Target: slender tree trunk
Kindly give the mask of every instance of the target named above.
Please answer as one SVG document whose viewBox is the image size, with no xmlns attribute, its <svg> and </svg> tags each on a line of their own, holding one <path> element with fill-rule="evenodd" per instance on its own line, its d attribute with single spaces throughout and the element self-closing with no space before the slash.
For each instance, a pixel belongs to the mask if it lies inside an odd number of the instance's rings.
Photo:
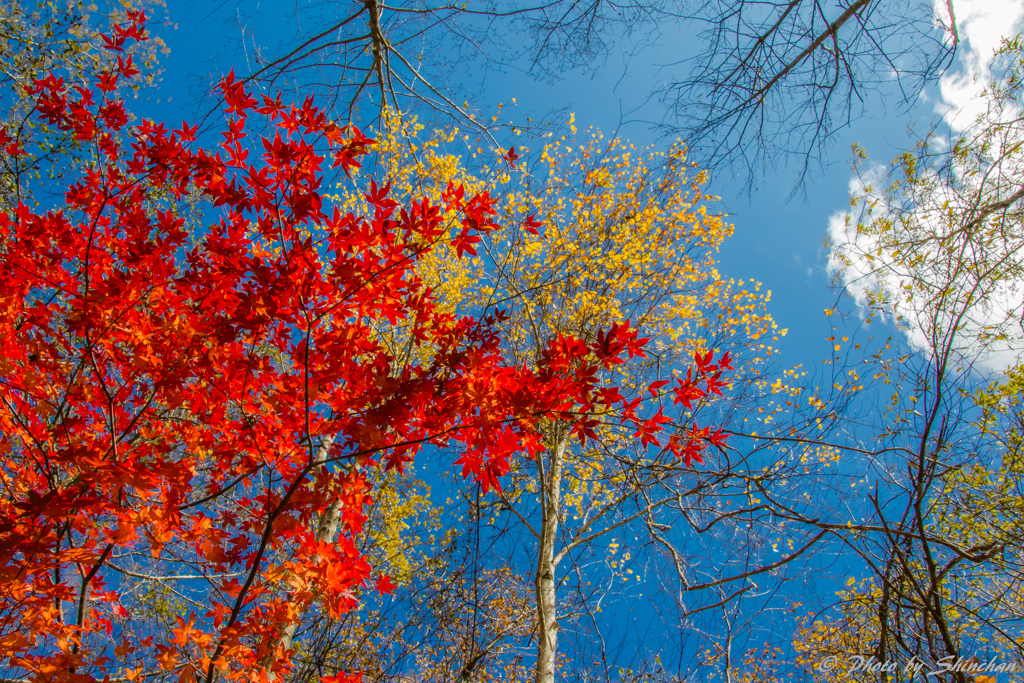
<svg viewBox="0 0 1024 683">
<path fill-rule="evenodd" d="M 337 536 L 341 518 L 342 502 L 340 498 L 330 505 L 320 519 L 315 537 L 316 541 L 333 543 Z M 303 616 L 300 612 L 296 619 L 285 627 L 278 638 L 276 646 L 272 647 L 270 651 L 260 664 L 266 669 L 271 667 L 279 647 L 283 651 L 291 650 L 294 637 Z M 317 452 L 317 458 L 322 460 L 327 457 L 328 449 L 335 437 L 331 436 L 324 439 Z M 277 675 L 269 670 L 267 674 L 269 682 L 276 683 Z"/>
<path fill-rule="evenodd" d="M 342 501 L 339 497 L 326 511 L 320 521 L 315 539 L 319 542 L 334 543 L 337 537 L 341 516 Z M 294 637 L 299 625 L 299 621 L 293 621 L 283 631 L 278 641 L 279 646 L 285 650 L 291 649 Z M 264 665 L 269 665 L 269 660 Z"/>
<path fill-rule="evenodd" d="M 569 433 L 561 424 L 554 429 L 548 470 L 544 472 L 543 459 L 539 460 L 542 502 L 542 518 L 537 567 L 535 579 L 538 631 L 538 644 L 535 683 L 553 683 L 556 657 L 558 632 L 555 549 L 560 515 L 560 489 L 564 465 L 564 455 Z"/>
</svg>

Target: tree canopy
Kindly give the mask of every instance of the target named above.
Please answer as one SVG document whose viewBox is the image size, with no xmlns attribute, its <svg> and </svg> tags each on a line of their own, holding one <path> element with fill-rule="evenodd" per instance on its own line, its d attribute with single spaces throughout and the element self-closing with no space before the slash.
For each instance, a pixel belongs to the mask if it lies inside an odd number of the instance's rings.
<svg viewBox="0 0 1024 683">
<path fill-rule="evenodd" d="M 140 8 L 117 5 L 101 31 L 85 5 L 0 3 L 8 115 L 0 127 L 0 339 L 0 683 L 427 681 L 834 682 L 939 679 L 947 683 L 988 683 L 1024 650 L 1021 598 L 1022 291 L 1020 258 L 1022 42 L 1004 40 L 990 81 L 979 83 L 974 124 L 946 134 L 936 125 L 886 167 L 872 165 L 860 145 L 848 211 L 834 219 L 827 249 L 839 296 L 821 317 L 831 328 L 824 357 L 785 358 L 769 287 L 731 271 L 722 252 L 737 241 L 704 161 L 760 168 L 795 153 L 804 171 L 891 56 L 895 84 L 916 87 L 936 77 L 959 39 L 950 3 L 946 28 L 894 1 L 707 4 L 696 14 L 670 3 L 554 3 L 535 6 L 317 5 L 282 58 L 256 50 L 257 67 L 218 80 L 213 114 L 175 126 L 141 114 L 125 99 L 158 76 L 157 43 Z M 660 93 L 686 101 L 685 140 L 643 147 L 564 119 L 556 131 L 490 126 L 443 76 L 467 77 L 459 49 L 479 48 L 483 58 L 542 70 L 594 60 L 618 37 L 651 24 L 707 20 L 710 59 Z"/>
</svg>

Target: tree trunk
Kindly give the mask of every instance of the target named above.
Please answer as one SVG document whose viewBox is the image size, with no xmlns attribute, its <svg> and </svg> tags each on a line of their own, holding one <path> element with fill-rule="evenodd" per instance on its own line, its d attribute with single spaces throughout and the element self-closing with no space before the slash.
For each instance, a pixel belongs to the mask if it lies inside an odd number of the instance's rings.
<svg viewBox="0 0 1024 683">
<path fill-rule="evenodd" d="M 315 538 L 319 542 L 333 543 L 336 539 L 341 518 L 342 501 L 339 497 L 325 511 L 319 522 Z M 294 636 L 300 624 L 302 614 L 300 613 L 296 620 L 287 625 L 283 630 L 277 640 L 276 646 L 272 647 L 261 663 L 264 669 L 268 669 L 267 676 L 270 683 L 276 683 L 277 675 L 269 670 L 279 649 L 283 652 L 292 648 Z M 324 439 L 317 452 L 318 461 L 327 458 L 328 449 L 334 438 L 332 435 Z"/>
<path fill-rule="evenodd" d="M 542 518 L 537 567 L 535 579 L 538 631 L 538 644 L 535 683 L 553 683 L 556 657 L 558 632 L 555 549 L 560 515 L 560 489 L 564 463 L 564 456 L 569 431 L 559 424 L 554 431 L 548 471 L 544 471 L 542 455 L 538 461 L 540 473 L 542 504 Z"/>
</svg>

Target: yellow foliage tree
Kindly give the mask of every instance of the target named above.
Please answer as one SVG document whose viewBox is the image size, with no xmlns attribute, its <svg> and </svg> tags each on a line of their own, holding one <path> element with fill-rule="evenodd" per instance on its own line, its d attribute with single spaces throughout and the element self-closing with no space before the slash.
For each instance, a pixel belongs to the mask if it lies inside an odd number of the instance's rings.
<svg viewBox="0 0 1024 683">
<path fill-rule="evenodd" d="M 450 237 L 424 260 L 421 274 L 450 312 L 461 315 L 500 315 L 510 353 L 522 363 L 534 363 L 550 339 L 562 333 L 591 341 L 613 322 L 627 320 L 649 340 L 646 356 L 608 370 L 606 380 L 634 389 L 661 378 L 670 380 L 700 352 L 741 350 L 745 364 L 729 376 L 734 383 L 757 377 L 781 333 L 767 311 L 770 292 L 761 292 L 759 283 L 725 278 L 719 273 L 715 255 L 732 230 L 706 190 L 707 175 L 689 161 L 682 143 L 665 150 L 639 149 L 619 138 L 607 139 L 594 130 L 580 133 L 571 118 L 565 135 L 550 138 L 540 149 L 486 150 L 465 133 L 452 129 L 426 134 L 415 120 L 391 117 L 377 143 L 373 176 L 387 179 L 397 201 L 424 196 L 434 205 L 445 207 L 444 197 L 464 188 L 465 197 L 484 191 L 496 200 L 498 230 L 476 246 L 459 240 L 454 215 Z M 556 588 L 566 573 L 559 566 L 571 559 L 580 585 L 588 583 L 573 558 L 600 545 L 605 568 L 617 581 L 641 580 L 631 567 L 631 553 L 610 538 L 618 529 L 643 528 L 673 553 L 659 516 L 709 485 L 694 478 L 670 454 L 650 452 L 610 416 L 592 416 L 605 419 L 597 429 L 600 442 L 583 450 L 569 439 L 570 425 L 560 419 L 542 425 L 547 440 L 545 455 L 515 464 L 498 500 L 483 511 L 492 517 L 521 524 L 533 538 L 537 650 L 535 681 L 553 681 L 558 661 L 558 620 L 565 615 Z M 344 184 L 335 199 L 344 210 L 361 211 L 366 198 Z M 398 349 L 406 344 L 404 329 L 381 330 Z M 671 426 L 683 430 L 693 416 L 687 412 Z M 455 259 L 458 249 L 472 249 L 472 259 Z M 715 470 L 720 482 L 729 475 L 728 467 Z"/>
<path fill-rule="evenodd" d="M 454 259 L 454 243 L 432 251 L 421 272 L 450 311 L 473 314 L 488 308 L 508 311 L 508 338 L 524 359 L 535 357 L 539 345 L 557 332 L 592 337 L 598 328 L 626 319 L 649 336 L 665 368 L 699 350 L 724 347 L 723 340 L 777 341 L 777 328 L 765 309 L 771 293 L 760 293 L 760 283 L 722 278 L 717 269 L 716 254 L 733 227 L 708 206 L 719 198 L 706 194 L 707 175 L 686 158 L 686 147 L 678 142 L 667 151 L 639 150 L 620 138 L 605 139 L 600 132 L 574 133 L 547 144 L 535 154 L 522 147 L 516 156 L 532 160 L 516 164 L 501 150 L 484 151 L 456 129 L 425 136 L 416 121 L 391 119 L 377 143 L 375 176 L 389 179 L 392 195 L 425 197 L 439 206 L 450 184 L 464 187 L 466 196 L 485 190 L 499 199 L 498 229 L 474 259 Z M 365 198 L 343 185 L 337 199 L 345 209 L 354 211 L 365 206 Z M 479 158 L 490 154 L 490 161 L 471 173 L 463 158 Z M 758 362 L 772 350 L 765 344 L 752 362 Z M 531 231 L 527 219 L 543 224 Z"/>
</svg>

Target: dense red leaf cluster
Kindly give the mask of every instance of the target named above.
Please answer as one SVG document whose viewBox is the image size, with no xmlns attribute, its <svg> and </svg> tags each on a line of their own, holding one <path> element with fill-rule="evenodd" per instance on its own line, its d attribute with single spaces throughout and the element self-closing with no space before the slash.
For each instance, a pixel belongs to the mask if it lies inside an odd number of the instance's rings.
<svg viewBox="0 0 1024 683">
<path fill-rule="evenodd" d="M 350 171 L 374 142 L 355 130 L 336 127 L 310 100 L 296 107 L 268 97 L 258 101 L 231 75 L 220 86 L 226 115 L 219 147 L 205 150 L 187 124 L 174 131 L 147 120 L 130 127 L 115 87 L 133 71 L 130 58 L 90 88 L 70 88 L 50 74 L 33 85 L 39 118 L 95 148 L 94 161 L 67 190 L 61 207 L 40 214 L 24 206 L 0 219 L 0 485 L 0 649 L 7 677 L 46 681 L 135 680 L 160 668 L 181 680 L 261 679 L 287 671 L 290 654 L 279 645 L 281 631 L 313 604 L 335 616 L 353 607 L 368 585 L 386 593 L 395 587 L 365 562 L 354 543 L 372 499 L 367 467 L 380 462 L 400 470 L 425 445 L 453 450 L 458 465 L 486 491 L 498 486 L 513 454 L 543 447 L 534 427 L 539 419 L 567 418 L 580 439 L 592 438 L 598 416 L 614 414 L 654 447 L 669 420 L 662 413 L 642 419 L 641 404 L 600 383 L 599 371 L 642 352 L 643 341 L 624 323 L 589 344 L 567 337 L 553 340 L 536 368 L 506 363 L 494 320 L 459 319 L 443 312 L 416 273 L 417 258 L 438 241 L 453 241 L 462 254 L 495 226 L 493 200 L 452 186 L 439 207 L 425 200 L 401 207 L 373 182 L 365 194 L 373 212 L 363 217 L 327 209 L 320 188 L 327 161 Z M 713 367 L 708 356 L 678 385 L 677 401 L 687 404 L 717 389 L 728 359 Z M 688 461 L 721 435 L 694 431 L 664 442 Z M 105 39 L 111 51 L 145 36 L 141 13 Z M 318 523 L 333 508 L 341 519 L 338 538 L 317 536 Z M 250 135 L 250 116 L 270 126 L 271 134 Z"/>
</svg>

